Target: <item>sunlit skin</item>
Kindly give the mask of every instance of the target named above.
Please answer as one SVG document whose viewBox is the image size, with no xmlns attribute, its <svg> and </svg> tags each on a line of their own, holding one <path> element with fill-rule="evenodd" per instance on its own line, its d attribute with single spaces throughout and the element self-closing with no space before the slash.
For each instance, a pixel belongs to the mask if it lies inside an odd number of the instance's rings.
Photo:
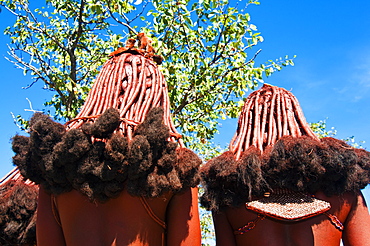
<svg viewBox="0 0 370 246">
<path fill-rule="evenodd" d="M 163 228 L 150 217 L 140 201 L 140 197 L 134 197 L 128 194 L 125 189 L 118 198 L 112 199 L 105 203 L 92 203 L 84 196 L 74 190 L 70 192 L 61 194 L 56 197 L 57 208 L 60 217 L 61 227 L 57 222 L 54 217 L 51 204 L 51 196 L 41 187 L 39 196 L 37 230 L 37 246 L 57 246 L 66 245 L 70 246 L 79 245 L 99 246 L 106 245 L 126 245 L 135 246 L 148 245 L 158 246 L 165 245 L 169 246 L 174 245 L 192 245 L 196 246 L 200 244 L 201 239 L 199 221 L 197 189 L 188 189 L 184 192 L 180 194 L 167 193 L 157 198 L 148 198 L 147 201 L 155 215 L 167 223 L 167 229 L 166 234 Z"/>
<path fill-rule="evenodd" d="M 320 192 L 314 195 L 320 199 L 330 202 L 331 206 L 329 213 L 336 215 L 339 220 L 343 223 L 344 227 L 343 232 L 339 231 L 330 221 L 326 215 L 319 215 L 303 221 L 290 223 L 286 222 L 280 222 L 267 218 L 257 223 L 255 228 L 242 235 L 234 235 L 233 231 L 253 220 L 257 217 L 256 213 L 249 211 L 243 206 L 236 208 L 228 208 L 220 212 L 213 214 L 216 233 L 216 240 L 217 246 L 272 246 L 339 246 L 342 238 L 344 246 L 366 246 L 370 245 L 370 239 L 369 235 L 370 229 L 370 216 L 364 199 L 361 193 L 346 193 L 339 196 L 328 197 Z"/>
</svg>

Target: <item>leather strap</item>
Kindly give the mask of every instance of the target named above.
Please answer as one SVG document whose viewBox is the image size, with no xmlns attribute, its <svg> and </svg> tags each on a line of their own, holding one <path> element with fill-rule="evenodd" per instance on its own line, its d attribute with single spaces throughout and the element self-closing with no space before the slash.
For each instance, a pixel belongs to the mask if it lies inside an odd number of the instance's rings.
<svg viewBox="0 0 370 246">
<path fill-rule="evenodd" d="M 166 230 L 166 223 L 157 216 L 153 211 L 145 198 L 146 197 L 141 196 L 140 199 L 141 202 L 143 206 L 147 212 L 150 217 L 165 230 Z"/>
<path fill-rule="evenodd" d="M 255 228 L 255 227 L 257 223 L 258 222 L 265 219 L 266 217 L 266 215 L 260 214 L 258 214 L 256 219 L 253 220 L 249 222 L 243 226 L 234 231 L 234 235 L 242 235 L 247 232 Z M 344 231 L 344 227 L 340 220 L 334 215 L 327 212 L 322 213 L 324 214 L 329 218 L 331 222 L 335 227 L 337 229 L 340 231 Z"/>
<path fill-rule="evenodd" d="M 52 194 L 51 195 L 51 205 L 52 211 L 54 218 L 60 227 L 62 227 L 59 214 L 56 200 L 56 196 Z"/>
</svg>

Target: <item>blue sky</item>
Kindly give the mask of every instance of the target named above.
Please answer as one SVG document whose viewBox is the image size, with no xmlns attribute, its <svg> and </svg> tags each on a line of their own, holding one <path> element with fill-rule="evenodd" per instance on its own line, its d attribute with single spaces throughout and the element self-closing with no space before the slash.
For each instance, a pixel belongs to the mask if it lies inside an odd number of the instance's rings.
<svg viewBox="0 0 370 246">
<path fill-rule="evenodd" d="M 294 67 L 288 67 L 266 79 L 267 83 L 291 90 L 298 99 L 308 122 L 315 122 L 326 119 L 328 128 L 333 127 L 337 130 L 337 138 L 341 139 L 354 136 L 357 142 L 364 141 L 363 146 L 370 151 L 370 16 L 367 12 L 370 8 L 370 1 L 366 0 L 348 1 L 341 0 L 333 1 L 304 1 L 288 0 L 272 1 L 262 0 L 260 6 L 249 6 L 248 11 L 251 15 L 251 22 L 257 26 L 265 40 L 258 48 L 263 49 L 255 61 L 263 62 L 269 59 L 275 59 L 288 55 L 292 57 L 296 55 Z M 50 94 L 42 90 L 42 84 L 36 84 L 30 89 L 21 89 L 31 82 L 28 77 L 24 77 L 21 70 L 17 69 L 5 59 L 9 38 L 0 33 L 0 75 L 2 80 L 0 94 L 0 113 L 1 117 L 0 126 L 1 131 L 0 140 L 0 178 L 12 169 L 11 158 L 13 154 L 10 144 L 10 138 L 20 132 L 13 122 L 10 112 L 24 115 L 27 119 L 31 114 L 23 110 L 30 108 L 26 97 L 31 101 L 34 109 L 42 109 L 45 101 L 50 98 Z M 221 123 L 220 134 L 214 140 L 224 146 L 229 142 L 236 129 L 236 120 L 229 120 Z M 0 14 L 0 27 L 1 31 L 15 19 L 4 10 Z M 364 191 L 367 201 L 370 201 L 370 189 L 368 186 Z"/>
</svg>

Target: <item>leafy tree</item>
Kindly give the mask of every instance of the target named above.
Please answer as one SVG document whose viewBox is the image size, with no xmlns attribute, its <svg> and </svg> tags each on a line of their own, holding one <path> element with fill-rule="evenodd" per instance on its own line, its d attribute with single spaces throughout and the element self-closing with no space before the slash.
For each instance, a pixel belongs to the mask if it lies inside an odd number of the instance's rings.
<svg viewBox="0 0 370 246">
<path fill-rule="evenodd" d="M 200 208 L 200 218 L 201 218 L 200 222 L 202 237 L 202 245 L 205 246 L 214 245 L 215 243 L 214 239 L 215 237 L 215 233 L 213 225 L 213 220 L 211 212 L 208 211 L 201 207 Z"/>
<path fill-rule="evenodd" d="M 328 137 L 334 137 L 337 133 L 337 132 L 333 126 L 330 130 L 327 129 L 326 120 L 320 120 L 320 121 L 313 123 L 309 123 L 310 127 L 313 131 L 319 138 Z"/>
<path fill-rule="evenodd" d="M 260 52 L 256 47 L 263 39 L 247 12 L 248 6 L 260 4 L 257 0 L 239 1 L 217 0 L 154 0 L 150 1 L 130 0 L 46 0 L 45 4 L 38 6 L 36 1 L 22 0 L 0 0 L 0 8 L 11 12 L 15 17 L 14 24 L 6 28 L 4 32 L 10 39 L 8 60 L 33 77 L 29 87 L 42 82 L 44 89 L 53 91 L 53 96 L 45 105 L 45 111 L 51 109 L 55 118 L 59 120 L 68 120 L 74 117 L 83 103 L 95 77 L 101 66 L 108 58 L 108 54 L 122 45 L 127 38 L 135 37 L 138 32 L 144 32 L 151 37 L 159 55 L 165 58 L 161 68 L 168 82 L 172 111 L 176 124 L 183 134 L 185 142 L 188 146 L 208 158 L 218 154 L 210 141 L 217 131 L 218 120 L 237 117 L 247 91 L 256 87 L 267 76 L 287 65 L 293 65 L 293 61 L 287 57 L 268 61 L 262 64 L 256 64 L 255 59 Z M 207 239 L 213 233 L 210 227 L 211 222 L 210 213 L 204 212 L 202 218 L 203 238 Z M 26 123 L 19 115 L 17 118 L 20 123 Z"/>
<path fill-rule="evenodd" d="M 331 129 L 329 130 L 327 129 L 326 120 L 321 120 L 315 123 L 309 123 L 310 127 L 319 138 L 328 137 L 335 137 L 337 133 L 337 129 L 336 131 L 334 127 L 329 128 Z M 355 148 L 363 148 L 362 144 L 366 142 L 364 141 L 360 141 L 358 142 L 356 141 L 354 136 L 351 136 L 341 140 L 345 141 L 348 144 Z"/>
<path fill-rule="evenodd" d="M 255 48 L 263 39 L 256 26 L 251 23 L 250 16 L 246 11 L 251 4 L 258 5 L 258 1 L 250 0 L 242 7 L 242 0 L 231 3 L 227 0 L 201 0 L 197 1 L 181 0 L 154 0 L 150 1 L 130 0 L 47 0 L 43 6 L 38 6 L 28 0 L 0 0 L 0 6 L 14 14 L 16 19 L 14 25 L 6 28 L 5 33 L 11 40 L 9 47 L 9 60 L 22 69 L 25 74 L 30 73 L 33 78 L 29 86 L 42 82 L 45 89 L 54 92 L 54 96 L 44 105 L 53 110 L 55 119 L 67 120 L 74 117 L 82 105 L 94 78 L 98 72 L 101 65 L 108 59 L 107 55 L 122 44 L 127 38 L 136 36 L 136 32 L 145 32 L 151 36 L 159 54 L 165 58 L 162 68 L 168 83 L 172 110 L 176 124 L 184 135 L 188 146 L 205 154 L 209 148 L 209 141 L 217 131 L 218 119 L 237 116 L 247 89 L 254 89 L 263 78 L 287 65 L 293 65 L 292 60 L 287 58 L 270 61 L 259 65 L 255 63 L 255 58 L 260 51 Z"/>
</svg>

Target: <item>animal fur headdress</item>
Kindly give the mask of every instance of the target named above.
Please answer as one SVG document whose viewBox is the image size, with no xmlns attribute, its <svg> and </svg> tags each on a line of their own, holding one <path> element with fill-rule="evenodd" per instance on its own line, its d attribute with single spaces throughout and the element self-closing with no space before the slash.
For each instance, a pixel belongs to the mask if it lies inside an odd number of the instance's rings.
<svg viewBox="0 0 370 246">
<path fill-rule="evenodd" d="M 75 189 L 80 191 L 92 200 L 103 202 L 118 195 L 125 187 L 131 195 L 151 197 L 156 197 L 167 191 L 180 192 L 186 188 L 196 186 L 199 180 L 198 171 L 201 160 L 192 152 L 184 147 L 181 139 L 181 135 L 177 133 L 170 116 L 169 101 L 166 81 L 155 63 L 146 57 L 128 52 L 114 56 L 105 63 L 92 88 L 83 107 L 77 117 L 63 125 L 55 122 L 45 115 L 37 113 L 33 116 L 30 122 L 30 137 L 18 136 L 13 137 L 13 149 L 16 154 L 13 159 L 24 177 L 44 186 L 47 191 L 54 194 L 58 194 Z"/>
<path fill-rule="evenodd" d="M 229 151 L 209 161 L 202 169 L 202 176 L 205 192 L 201 199 L 203 205 L 209 209 L 216 210 L 226 206 L 239 206 L 248 201 L 274 189 L 280 188 L 307 193 L 313 193 L 321 190 L 328 196 L 340 194 L 346 191 L 351 191 L 364 188 L 370 181 L 370 153 L 362 149 L 354 149 L 343 141 L 328 137 L 320 139 L 313 133 L 306 121 L 297 99 L 293 94 L 285 89 L 265 84 L 262 88 L 252 93 L 246 100 L 240 115 L 236 132 L 230 143 Z"/>
</svg>

